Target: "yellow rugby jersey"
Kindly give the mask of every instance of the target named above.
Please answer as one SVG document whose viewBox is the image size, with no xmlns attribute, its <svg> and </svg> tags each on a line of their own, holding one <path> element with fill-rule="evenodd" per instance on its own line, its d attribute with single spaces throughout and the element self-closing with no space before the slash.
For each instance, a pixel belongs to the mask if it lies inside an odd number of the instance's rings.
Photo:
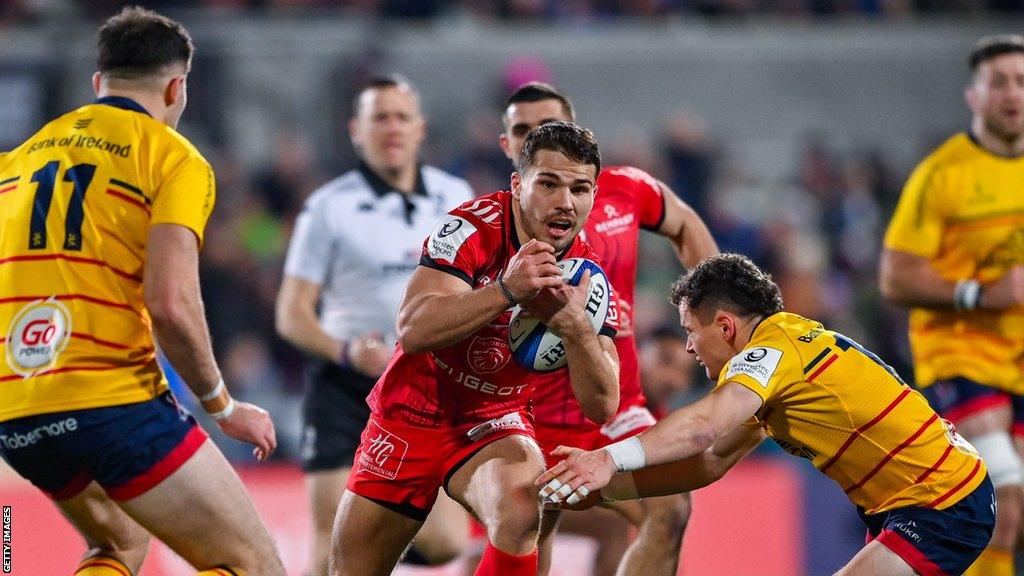
<svg viewBox="0 0 1024 576">
<path fill-rule="evenodd" d="M 149 228 L 158 223 L 180 224 L 193 230 L 200 239 L 216 198 L 212 167 L 186 139 L 167 125 L 150 117 L 137 103 L 125 98 L 109 97 L 80 108 L 51 121 L 25 143 L 0 158 L 0 331 L 4 360 L 0 365 L 0 421 L 44 413 L 147 401 L 165 390 L 167 385 L 157 362 L 150 318 L 143 303 L 143 277 Z"/>
<path fill-rule="evenodd" d="M 924 397 L 907 385 L 873 354 L 842 335 L 825 329 L 820 323 L 782 311 L 762 321 L 753 333 L 750 343 L 724 367 L 717 383 L 737 382 L 761 396 L 765 402 L 755 417 L 767 434 L 789 453 L 809 459 L 815 467 L 837 482 L 855 504 L 872 514 L 910 505 L 943 509 L 956 503 L 981 483 L 988 471 L 974 449 L 931 409 Z"/>
<path fill-rule="evenodd" d="M 1012 266 L 1024 264 L 1024 158 L 1003 158 L 984 150 L 968 134 L 959 134 L 949 139 L 918 166 L 908 180 L 885 237 L 885 247 L 928 258 L 939 273 L 948 280 L 975 279 L 984 284 L 1001 278 Z M 1002 311 L 977 310 L 968 312 L 914 308 L 910 314 L 910 336 L 917 384 L 926 388 L 937 380 L 960 376 L 1013 393 L 1024 394 L 1024 306 Z"/>
</svg>

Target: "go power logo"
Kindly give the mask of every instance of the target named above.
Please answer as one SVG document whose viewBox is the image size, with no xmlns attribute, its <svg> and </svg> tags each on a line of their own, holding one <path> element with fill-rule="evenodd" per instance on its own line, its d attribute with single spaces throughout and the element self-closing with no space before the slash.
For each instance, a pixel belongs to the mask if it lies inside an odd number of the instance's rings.
<svg viewBox="0 0 1024 576">
<path fill-rule="evenodd" d="M 35 301 L 27 305 L 14 316 L 7 335 L 6 358 L 8 364 L 14 372 L 26 378 L 52 367 L 67 344 L 72 330 L 71 315 L 65 306 L 52 297 L 47 299 Z"/>
</svg>

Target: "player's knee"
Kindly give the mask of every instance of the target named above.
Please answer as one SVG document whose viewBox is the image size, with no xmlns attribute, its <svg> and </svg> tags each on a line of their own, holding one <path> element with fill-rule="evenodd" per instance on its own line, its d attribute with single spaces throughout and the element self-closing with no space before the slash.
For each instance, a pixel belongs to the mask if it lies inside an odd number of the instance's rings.
<svg viewBox="0 0 1024 576">
<path fill-rule="evenodd" d="M 680 494 L 667 498 L 660 499 L 655 505 L 648 508 L 644 521 L 644 529 L 670 541 L 677 542 L 681 539 L 689 520 L 691 513 L 691 500 L 688 494 Z"/>
<path fill-rule="evenodd" d="M 491 541 L 495 546 L 505 552 L 512 554 L 526 554 L 533 550 L 536 544 L 540 521 L 540 507 L 536 498 L 524 498 L 521 494 L 501 499 L 493 518 L 487 522 L 488 534 Z"/>
</svg>

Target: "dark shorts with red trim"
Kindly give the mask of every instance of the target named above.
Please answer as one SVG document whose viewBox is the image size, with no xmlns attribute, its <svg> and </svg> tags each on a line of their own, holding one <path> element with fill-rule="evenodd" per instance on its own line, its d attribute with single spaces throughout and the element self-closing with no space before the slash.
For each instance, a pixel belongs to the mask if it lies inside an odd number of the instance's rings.
<svg viewBox="0 0 1024 576">
<path fill-rule="evenodd" d="M 526 413 L 514 412 L 484 423 L 471 423 L 454 427 L 441 426 L 429 428 L 384 419 L 375 414 L 371 416 L 362 436 L 347 484 L 348 490 L 415 520 L 424 521 L 437 498 L 439 489 L 447 489 L 448 481 L 455 472 L 482 448 L 505 437 L 519 435 L 534 439 L 533 425 Z"/>
<path fill-rule="evenodd" d="M 621 411 L 603 426 L 590 423 L 578 426 L 547 425 L 539 421 L 534 424 L 536 437 L 548 467 L 555 465 L 561 458 L 551 457 L 551 452 L 561 445 L 578 448 L 589 451 L 598 449 L 613 443 L 639 434 L 652 427 L 657 421 L 648 409 L 640 403 Z"/>
<path fill-rule="evenodd" d="M 857 510 L 868 528 L 867 541 L 877 540 L 907 562 L 915 571 L 924 576 L 960 575 L 972 564 L 989 543 L 995 524 L 996 504 L 993 486 L 987 476 L 980 485 L 968 495 L 952 506 L 941 510 L 919 507 L 900 508 L 877 514 L 869 515 Z"/>
<path fill-rule="evenodd" d="M 351 467 L 361 436 L 370 416 L 370 409 L 366 401 L 367 396 L 375 384 L 375 379 L 325 360 L 312 360 L 305 367 L 306 392 L 303 404 L 303 430 L 301 452 L 301 464 L 306 473 Z"/>
<path fill-rule="evenodd" d="M 192 417 L 180 407 L 169 391 L 158 397 L 141 403 L 37 415 L 0 423 L 0 455 L 20 474 L 55 500 L 64 500 L 76 496 L 94 479 L 113 500 L 127 500 L 143 494 L 173 473 L 198 450 L 207 437 Z"/>
<path fill-rule="evenodd" d="M 1024 396 L 1009 393 L 993 387 L 981 384 L 963 377 L 957 377 L 951 379 L 938 381 L 922 390 L 932 407 L 943 417 L 955 424 L 967 417 L 989 409 L 1010 406 L 1013 414 L 1013 419 L 1011 432 L 1015 435 L 1024 437 Z"/>
</svg>

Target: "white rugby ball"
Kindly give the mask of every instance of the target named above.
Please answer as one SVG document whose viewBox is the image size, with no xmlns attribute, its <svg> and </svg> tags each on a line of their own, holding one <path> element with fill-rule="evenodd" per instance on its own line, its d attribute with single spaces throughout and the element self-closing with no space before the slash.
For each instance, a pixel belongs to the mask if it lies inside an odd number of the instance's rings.
<svg viewBox="0 0 1024 576">
<path fill-rule="evenodd" d="M 515 360 L 527 369 L 537 372 L 548 372 L 556 370 L 566 365 L 566 357 L 564 344 L 560 336 L 550 329 L 537 318 L 524 314 L 521 306 L 515 306 L 509 325 L 509 341 Z M 596 333 L 600 331 L 606 320 L 609 312 L 611 289 L 604 271 L 594 262 L 583 258 L 569 258 L 557 263 L 566 282 L 571 285 L 578 285 L 585 271 L 589 270 L 591 274 L 586 307 L 586 312 Z"/>
</svg>

